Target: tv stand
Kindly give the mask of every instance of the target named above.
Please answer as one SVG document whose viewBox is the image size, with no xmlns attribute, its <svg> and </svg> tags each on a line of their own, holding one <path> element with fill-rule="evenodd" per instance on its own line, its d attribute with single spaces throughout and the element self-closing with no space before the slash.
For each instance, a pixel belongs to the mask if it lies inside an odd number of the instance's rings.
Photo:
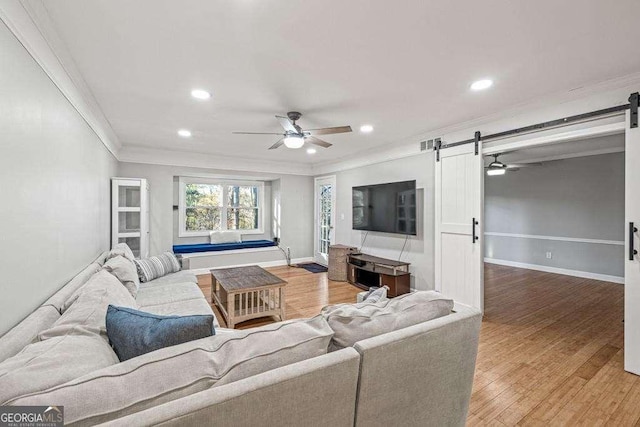
<svg viewBox="0 0 640 427">
<path fill-rule="evenodd" d="M 348 258 L 348 269 L 347 280 L 352 284 L 366 290 L 373 286 L 380 287 L 385 286 L 389 286 L 388 296 L 393 297 L 410 292 L 410 282 L 409 263 L 362 254 L 350 254 Z"/>
</svg>

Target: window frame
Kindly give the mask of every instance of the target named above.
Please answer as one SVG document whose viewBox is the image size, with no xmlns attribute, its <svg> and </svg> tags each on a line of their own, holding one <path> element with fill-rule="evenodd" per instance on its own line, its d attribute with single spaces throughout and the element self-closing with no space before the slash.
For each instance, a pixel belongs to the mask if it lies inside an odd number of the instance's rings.
<svg viewBox="0 0 640 427">
<path fill-rule="evenodd" d="M 225 179 L 189 177 L 179 177 L 179 201 L 178 208 L 179 212 L 178 219 L 178 237 L 196 237 L 209 236 L 212 231 L 233 232 L 239 232 L 243 235 L 256 234 L 264 234 L 264 195 L 265 183 L 262 181 L 256 181 Z M 210 230 L 190 231 L 186 230 L 186 184 L 222 185 L 223 190 L 221 212 L 221 230 Z M 227 229 L 227 210 L 234 207 L 228 205 L 228 194 L 226 186 L 254 186 L 258 188 L 257 196 L 258 224 L 258 228 L 246 230 L 238 229 Z"/>
</svg>

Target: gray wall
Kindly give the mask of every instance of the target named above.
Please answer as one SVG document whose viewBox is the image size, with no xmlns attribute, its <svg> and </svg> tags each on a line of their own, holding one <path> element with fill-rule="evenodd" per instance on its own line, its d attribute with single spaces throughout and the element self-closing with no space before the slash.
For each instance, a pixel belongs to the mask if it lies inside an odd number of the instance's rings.
<svg viewBox="0 0 640 427">
<path fill-rule="evenodd" d="M 336 173 L 337 194 L 336 199 L 336 219 L 335 242 L 359 247 L 366 232 L 352 229 L 352 187 L 357 186 L 409 180 L 416 180 L 417 188 L 417 236 L 409 236 L 401 260 L 412 263 L 410 269 L 412 276 L 411 285 L 414 290 L 434 290 L 434 162 L 432 151 L 404 158 L 347 170 Z M 405 242 L 405 235 L 369 232 L 361 252 L 397 260 Z"/>
<path fill-rule="evenodd" d="M 173 210 L 173 206 L 178 204 L 177 178 L 186 175 L 207 177 L 213 175 L 222 175 L 229 177 L 263 180 L 266 176 L 249 172 L 235 172 L 211 169 L 120 162 L 118 175 L 124 177 L 147 178 L 150 188 L 150 251 L 152 255 L 171 249 L 174 244 L 202 243 L 208 241 L 207 237 L 179 238 L 177 230 L 178 223 L 177 212 Z M 252 239 L 270 239 L 277 235 L 281 238 L 281 246 L 290 247 L 293 258 L 304 258 L 313 256 L 313 178 L 308 176 L 286 175 L 269 175 L 270 182 L 265 189 L 266 196 L 264 224 L 265 234 L 247 236 Z M 280 250 L 256 255 L 250 253 L 225 256 L 225 264 L 230 265 L 285 260 Z"/>
<path fill-rule="evenodd" d="M 0 248 L 0 269 L 2 276 L 0 283 L 0 334 L 5 332 L 36 308 L 73 276 L 109 247 L 110 193 L 110 177 L 115 174 L 118 163 L 80 116 L 4 24 L 0 21 L 0 141 L 3 150 L 0 159 L 0 172 L 3 184 L 0 188 L 0 234 L 2 241 Z"/>
<path fill-rule="evenodd" d="M 486 232 L 491 232 L 618 241 L 624 242 L 624 153 L 609 154 L 546 162 L 542 166 L 523 168 L 503 176 L 485 177 L 485 200 Z M 624 276 L 624 246 L 614 245 L 507 237 L 488 235 L 485 240 L 485 257 L 490 258 L 620 277 Z M 546 252 L 552 252 L 552 259 L 546 259 Z"/>
</svg>

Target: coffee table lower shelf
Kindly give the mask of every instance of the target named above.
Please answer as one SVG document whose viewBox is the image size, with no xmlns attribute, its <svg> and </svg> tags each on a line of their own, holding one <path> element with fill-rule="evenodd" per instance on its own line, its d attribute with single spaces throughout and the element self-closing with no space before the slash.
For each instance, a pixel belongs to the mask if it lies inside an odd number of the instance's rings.
<svg viewBox="0 0 640 427">
<path fill-rule="evenodd" d="M 212 291 L 212 300 L 219 309 L 221 313 L 224 317 L 228 328 L 234 328 L 238 323 L 257 318 L 271 316 L 277 316 L 282 320 L 286 320 L 285 307 L 285 292 L 284 287 L 287 282 L 266 286 L 262 286 L 258 289 L 243 289 L 231 291 L 224 290 L 224 287 L 214 284 Z"/>
</svg>

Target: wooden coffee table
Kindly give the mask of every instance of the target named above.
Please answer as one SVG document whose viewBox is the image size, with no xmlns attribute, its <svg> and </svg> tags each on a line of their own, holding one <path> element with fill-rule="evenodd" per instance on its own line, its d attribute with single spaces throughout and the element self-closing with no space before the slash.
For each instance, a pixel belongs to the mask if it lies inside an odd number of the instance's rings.
<svg viewBox="0 0 640 427">
<path fill-rule="evenodd" d="M 228 328 L 233 328 L 238 323 L 251 319 L 275 315 L 279 316 L 281 320 L 285 320 L 285 287 L 287 282 L 257 266 L 215 269 L 211 270 L 212 279 L 211 294 L 211 301 L 216 304 L 225 318 Z"/>
</svg>

